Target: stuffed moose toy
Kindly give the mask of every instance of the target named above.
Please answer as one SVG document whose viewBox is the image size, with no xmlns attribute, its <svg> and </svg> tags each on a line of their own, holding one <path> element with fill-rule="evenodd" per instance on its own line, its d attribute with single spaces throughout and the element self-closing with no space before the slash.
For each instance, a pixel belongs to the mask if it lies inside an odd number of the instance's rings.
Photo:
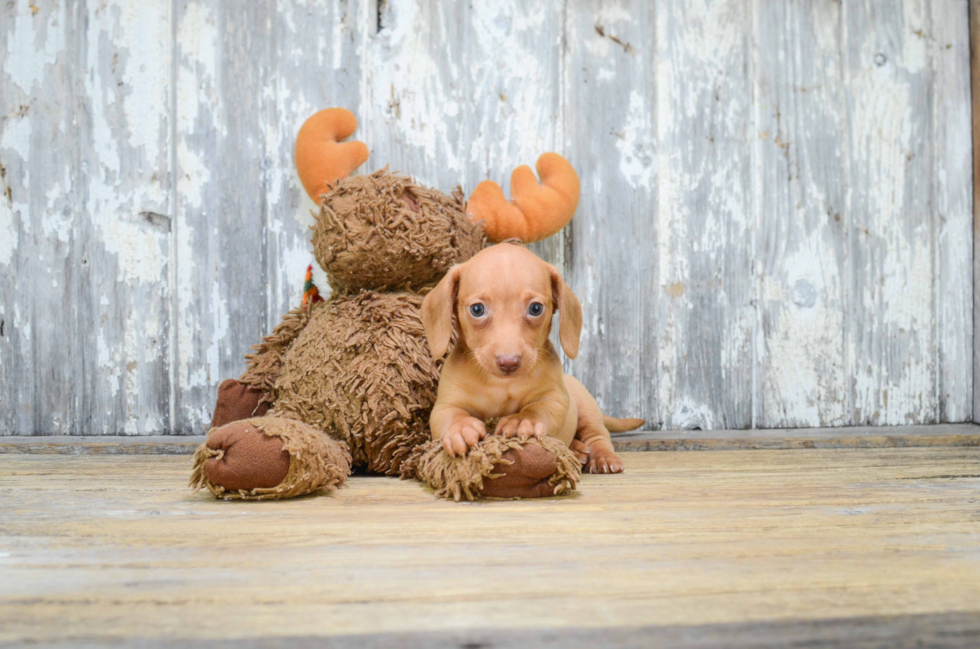
<svg viewBox="0 0 980 649">
<path fill-rule="evenodd" d="M 442 362 L 430 355 L 421 319 L 422 300 L 454 264 L 464 262 L 492 242 L 516 239 L 526 243 L 543 239 L 560 230 L 573 216 L 579 197 L 579 178 L 569 163 L 556 153 L 543 154 L 536 163 L 541 183 L 526 165 L 512 172 L 510 202 L 495 182 L 482 181 L 466 203 L 459 187 L 450 196 L 383 169 L 368 175 L 349 176 L 369 155 L 363 142 L 345 141 L 357 128 L 355 115 L 340 107 L 317 112 L 300 129 L 295 150 L 296 169 L 307 193 L 320 205 L 311 237 L 316 261 L 327 274 L 333 292 L 327 300 L 311 300 L 286 314 L 280 324 L 247 355 L 247 370 L 238 380 L 228 379 L 220 387 L 208 437 L 195 454 L 190 486 L 209 489 L 217 498 L 253 500 L 282 499 L 341 486 L 355 466 L 370 473 L 416 478 L 434 488 L 438 496 L 461 499 L 555 496 L 574 489 L 581 475 L 580 461 L 564 444 L 550 437 L 522 439 L 490 435 L 463 457 L 450 457 L 430 433 L 428 419 L 434 401 Z"/>
</svg>

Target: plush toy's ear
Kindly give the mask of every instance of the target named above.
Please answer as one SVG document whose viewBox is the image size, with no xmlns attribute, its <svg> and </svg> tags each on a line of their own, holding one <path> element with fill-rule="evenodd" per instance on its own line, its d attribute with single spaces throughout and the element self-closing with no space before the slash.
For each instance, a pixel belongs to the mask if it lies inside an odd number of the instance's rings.
<svg viewBox="0 0 980 649">
<path fill-rule="evenodd" d="M 424 329 L 432 357 L 437 360 L 443 357 L 448 349 L 453 334 L 453 318 L 461 271 L 461 266 L 457 265 L 451 268 L 435 288 L 424 298 L 422 306 L 422 319 Z"/>
<path fill-rule="evenodd" d="M 306 192 L 314 202 L 319 202 L 319 196 L 327 191 L 338 180 L 346 177 L 367 160 L 369 153 L 365 144 L 358 141 L 340 142 L 352 135 L 357 127 L 357 119 L 351 112 L 343 108 L 331 108 L 317 112 L 305 122 L 298 133 L 294 153 L 294 158 L 297 171 Z"/>
<path fill-rule="evenodd" d="M 542 240 L 561 230 L 571 219 L 577 207 L 580 194 L 580 183 L 578 175 L 567 160 L 555 153 L 545 153 L 537 159 L 536 167 L 541 180 L 540 185 L 529 167 L 525 165 L 516 168 L 511 175 L 511 201 L 507 200 L 498 184 L 489 180 L 481 182 L 471 194 L 466 208 L 473 221 L 483 221 L 488 238 L 492 241 L 499 242 L 512 238 L 517 238 L 526 243 Z"/>
<path fill-rule="evenodd" d="M 560 320 L 559 329 L 559 336 L 562 348 L 567 356 L 573 360 L 578 354 L 582 324 L 582 309 L 579 301 L 555 268 L 551 267 L 550 271 L 554 304 L 559 313 Z"/>
</svg>

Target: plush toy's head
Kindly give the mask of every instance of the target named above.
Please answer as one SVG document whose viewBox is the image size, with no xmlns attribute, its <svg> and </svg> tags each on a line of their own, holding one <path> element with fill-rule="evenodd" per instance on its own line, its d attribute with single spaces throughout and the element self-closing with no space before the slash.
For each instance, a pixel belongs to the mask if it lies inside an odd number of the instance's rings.
<svg viewBox="0 0 980 649">
<path fill-rule="evenodd" d="M 482 228 L 471 223 L 465 214 L 462 193 L 458 190 L 451 196 L 416 184 L 405 176 L 390 174 L 386 168 L 372 174 L 351 177 L 338 181 L 332 189 L 322 197 L 319 215 L 313 229 L 313 248 L 317 261 L 327 274 L 334 291 L 351 292 L 362 289 L 405 288 L 416 290 L 439 279 L 451 266 L 469 259 L 486 245 Z"/>
<path fill-rule="evenodd" d="M 580 191 L 579 177 L 566 159 L 554 153 L 544 153 L 536 163 L 540 183 L 528 166 L 517 167 L 511 175 L 511 200 L 506 198 L 497 182 L 481 181 L 465 204 L 457 191 L 452 197 L 411 183 L 408 179 L 384 172 L 343 180 L 368 158 L 368 148 L 359 141 L 341 141 L 353 135 L 358 123 L 352 112 L 338 107 L 320 111 L 305 122 L 298 135 L 295 152 L 296 169 L 309 196 L 325 206 L 316 227 L 322 246 L 314 239 L 318 261 L 328 274 L 334 288 L 366 288 L 425 282 L 448 269 L 438 258 L 436 271 L 422 278 L 421 264 L 428 263 L 436 246 L 459 246 L 463 253 L 449 263 L 467 260 L 476 250 L 468 252 L 468 241 L 457 241 L 458 232 L 467 230 L 456 217 L 460 213 L 474 223 L 482 223 L 488 239 L 495 242 L 518 239 L 526 243 L 542 240 L 561 230 L 571 219 L 577 207 Z M 395 237 L 373 233 L 376 227 L 394 225 L 398 231 Z M 360 259 L 369 250 L 384 254 L 385 259 Z M 340 226 L 343 232 L 328 233 L 322 230 Z M 365 208 L 356 206 L 367 201 Z"/>
</svg>

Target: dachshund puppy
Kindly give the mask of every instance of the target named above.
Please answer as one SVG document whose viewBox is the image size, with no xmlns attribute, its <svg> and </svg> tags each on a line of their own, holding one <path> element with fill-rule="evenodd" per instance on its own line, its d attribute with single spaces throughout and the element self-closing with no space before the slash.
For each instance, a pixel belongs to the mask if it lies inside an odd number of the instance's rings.
<svg viewBox="0 0 980 649">
<path fill-rule="evenodd" d="M 568 445 L 591 473 L 622 473 L 623 465 L 613 449 L 609 431 L 633 430 L 645 422 L 639 419 L 618 419 L 602 415 L 594 398 L 579 381 L 563 373 L 560 359 L 549 338 L 554 311 L 560 314 L 559 337 L 565 355 L 576 358 L 582 324 L 581 304 L 555 269 L 521 246 L 499 243 L 482 251 L 463 264 L 453 267 L 423 301 L 422 318 L 431 353 L 437 360 L 446 353 L 455 330 L 457 340 L 442 370 L 437 399 L 429 419 L 433 439 L 441 439 L 450 456 L 464 455 L 487 435 L 484 420 L 499 417 L 496 433 L 507 436 L 553 436 Z"/>
</svg>

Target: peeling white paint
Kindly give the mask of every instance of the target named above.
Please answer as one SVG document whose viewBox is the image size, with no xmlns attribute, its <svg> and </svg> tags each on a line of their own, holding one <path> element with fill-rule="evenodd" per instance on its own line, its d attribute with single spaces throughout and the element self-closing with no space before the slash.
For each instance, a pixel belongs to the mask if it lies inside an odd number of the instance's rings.
<svg viewBox="0 0 980 649">
<path fill-rule="evenodd" d="M 62 50 L 64 39 L 64 23 L 56 20 L 43 23 L 43 32 L 35 28 L 42 22 L 35 18 L 29 6 L 19 2 L 20 6 L 13 20 L 13 28 L 8 31 L 5 62 L 3 71 L 9 81 L 26 94 L 30 94 L 36 84 L 40 84 L 50 72 L 50 67 L 55 65 Z M 30 52 L 30 56 L 19 55 Z"/>
<path fill-rule="evenodd" d="M 863 16 L 868 6 L 819 3 L 746 12 L 744 2 L 642 2 L 421 4 L 408 0 L 388 0 L 378 34 L 370 3 L 284 2 L 275 6 L 113 1 L 89 5 L 70 21 L 64 7 L 34 15 L 23 2 L 3 30 L 7 50 L 0 74 L 0 160 L 7 168 L 12 197 L 0 196 L 1 313 L 18 337 L 1 359 L 5 369 L 47 354 L 50 322 L 31 322 L 26 302 L 8 297 L 12 288 L 37 292 L 70 294 L 74 275 L 97 303 L 92 339 L 84 356 L 98 432 L 135 434 L 202 427 L 210 416 L 215 384 L 241 370 L 246 334 L 299 302 L 309 251 L 310 207 L 292 168 L 291 139 L 306 116 L 333 104 L 355 108 L 372 155 L 363 172 L 388 164 L 444 191 L 490 177 L 507 187 L 511 170 L 550 149 L 565 154 L 582 172 L 583 198 L 567 254 L 585 312 L 583 358 L 570 365 L 617 414 L 639 414 L 668 427 L 745 426 L 747 411 L 761 424 L 916 423 L 938 417 L 970 418 L 972 304 L 968 33 L 965 6 L 905 0 L 888 15 Z M 151 392 L 173 377 L 174 421 Z M 234 255 L 262 255 L 256 277 L 243 277 Z M 42 415 L 58 431 L 73 425 L 69 410 Z M 558 238 L 539 247 L 561 261 L 567 252 Z M 233 219 L 268 227 L 244 235 Z M 765 34 L 786 41 L 774 54 L 766 45 Z M 228 58 L 246 40 L 248 61 Z M 84 36 L 63 31 L 76 22 L 89 30 Z M 63 153 L 63 167 L 48 158 L 53 148 Z M 329 290 L 322 272 L 314 271 L 322 292 Z M 230 150 L 250 159 L 221 159 Z"/>
<path fill-rule="evenodd" d="M 622 134 L 618 134 L 616 144 L 621 154 L 619 171 L 635 186 L 649 187 L 656 171 L 653 135 L 652 111 L 639 90 L 634 89 L 630 92 L 628 113 Z"/>
</svg>

